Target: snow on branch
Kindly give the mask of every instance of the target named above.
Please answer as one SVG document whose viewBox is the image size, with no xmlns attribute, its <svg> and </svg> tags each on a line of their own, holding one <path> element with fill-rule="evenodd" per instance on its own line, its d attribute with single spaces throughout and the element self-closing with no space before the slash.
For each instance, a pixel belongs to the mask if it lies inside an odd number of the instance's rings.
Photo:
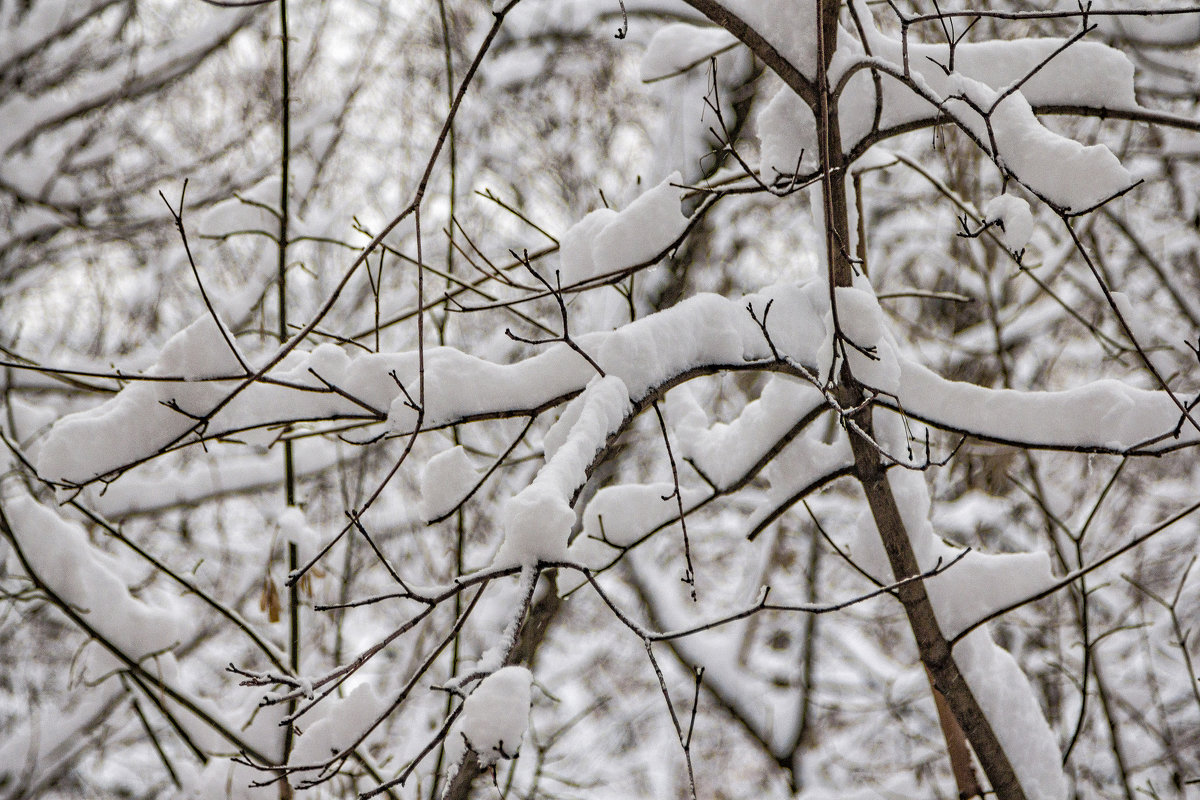
<svg viewBox="0 0 1200 800">
<path fill-rule="evenodd" d="M 917 363 L 892 355 L 874 371 L 885 378 L 878 401 L 949 431 L 1040 448 L 1122 453 L 1163 451 L 1194 443 L 1195 431 L 1176 435 L 1179 409 L 1165 392 L 1142 390 L 1109 379 L 1064 392 L 1029 392 L 991 389 L 943 379 Z M 579 335 L 578 342 L 609 375 L 621 379 L 636 404 L 693 375 L 738 368 L 782 369 L 745 306 L 763 307 L 774 300 L 775 315 L 791 322 L 770 335 L 779 352 L 808 371 L 795 373 L 806 378 L 816 373 L 828 323 L 823 283 L 813 281 L 797 286 L 782 286 L 738 301 L 700 294 L 679 305 L 608 332 Z M 78 486 L 116 474 L 167 449 L 225 397 L 238 364 L 206 316 L 170 341 L 150 375 L 169 374 L 171 379 L 132 383 L 103 405 L 59 420 L 41 448 L 37 469 L 43 478 L 61 486 Z M 323 345 L 308 353 L 296 352 L 277 372 L 243 391 L 206 422 L 203 439 L 220 438 L 243 430 L 321 420 L 358 420 L 379 425 L 392 436 L 410 431 L 418 414 L 398 386 L 417 382 L 417 353 L 349 355 L 334 345 Z M 513 364 L 497 364 L 448 348 L 431 349 L 425 355 L 425 430 L 478 420 L 531 415 L 580 394 L 596 372 L 569 347 L 560 344 Z M 891 373 L 897 366 L 901 374 L 896 385 Z M 380 409 L 372 416 L 363 406 Z"/>
</svg>

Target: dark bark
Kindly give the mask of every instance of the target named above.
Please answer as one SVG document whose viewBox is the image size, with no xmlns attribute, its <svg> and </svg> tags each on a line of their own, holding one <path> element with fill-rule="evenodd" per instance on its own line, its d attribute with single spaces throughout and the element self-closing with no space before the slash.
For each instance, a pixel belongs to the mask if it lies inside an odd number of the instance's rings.
<svg viewBox="0 0 1200 800">
<path fill-rule="evenodd" d="M 1025 795 L 1005 751 L 954 660 L 951 648 L 940 627 L 922 581 L 911 581 L 897 591 L 913 632 L 921 660 L 927 669 L 935 690 L 942 694 L 971 745 L 999 800 L 1024 800 Z M 817 120 L 823 183 L 823 204 L 831 299 L 835 303 L 834 288 L 852 286 L 854 273 L 846 190 L 845 155 L 842 150 L 837 109 L 831 98 L 825 72 L 835 50 L 841 0 L 820 0 L 818 102 L 813 114 Z M 900 580 L 918 575 L 921 570 L 873 437 L 872 411 L 869 405 L 850 418 L 856 425 L 846 427 L 855 460 L 855 475 L 861 484 L 895 578 Z M 843 409 L 860 406 L 865 396 L 862 387 L 843 360 L 836 394 Z"/>
</svg>

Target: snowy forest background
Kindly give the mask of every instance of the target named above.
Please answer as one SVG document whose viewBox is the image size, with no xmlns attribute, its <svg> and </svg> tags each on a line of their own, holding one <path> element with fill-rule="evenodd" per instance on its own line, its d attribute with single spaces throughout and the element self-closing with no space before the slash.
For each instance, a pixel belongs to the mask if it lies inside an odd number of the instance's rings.
<svg viewBox="0 0 1200 800">
<path fill-rule="evenodd" d="M 1200 570 L 1196 569 L 1200 423 L 1200 7 L 1165 3 L 1011 1 L 946 8 L 931 0 L 335 0 L 325 3 L 164 0 L 0 0 L 0 797 L 952 798 L 1177 798 L 1200 792 Z"/>
</svg>

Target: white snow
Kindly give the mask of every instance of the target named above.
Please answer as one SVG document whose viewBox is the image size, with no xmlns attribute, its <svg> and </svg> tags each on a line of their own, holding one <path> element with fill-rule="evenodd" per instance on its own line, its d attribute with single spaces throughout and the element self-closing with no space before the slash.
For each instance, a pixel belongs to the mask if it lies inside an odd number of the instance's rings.
<svg viewBox="0 0 1200 800">
<path fill-rule="evenodd" d="M 292 766 L 319 764 L 351 745 L 388 706 L 376 693 L 369 683 L 361 683 L 343 698 L 329 698 L 317 707 L 318 718 L 304 727 L 303 734 L 297 737 L 288 762 Z"/>
<path fill-rule="evenodd" d="M 994 644 L 985 626 L 964 638 L 953 650 L 955 659 L 1008 755 L 1027 797 L 1033 800 L 1063 800 L 1067 791 L 1057 741 L 1038 705 L 1033 689 L 1011 655 Z M 924 582 L 944 637 L 951 638 L 987 613 L 1034 594 L 1055 582 L 1047 553 L 987 554 L 973 551 L 943 573 Z M 923 473 L 893 469 L 887 475 L 920 568 L 925 571 L 954 558 L 960 552 L 935 536 L 929 517 L 930 500 Z M 894 579 L 869 510 L 863 508 L 849 552 L 857 563 L 882 581 Z"/>
<path fill-rule="evenodd" d="M 1065 40 L 1053 38 L 958 43 L 954 52 L 953 72 L 948 76 L 942 67 L 951 65 L 945 44 L 923 44 L 911 37 L 908 43 L 908 67 L 911 80 L 929 96 L 921 97 L 889 74 L 882 74 L 883 93 L 879 129 L 886 130 L 937 116 L 941 102 L 964 90 L 988 109 L 999 92 L 1021 80 L 1020 89 L 1005 99 L 992 116 L 1000 158 L 1029 186 L 1055 203 L 1077 211 L 1089 207 L 1133 183 L 1111 152 L 1101 146 L 1087 147 L 1047 130 L 1033 115 L 1030 105 L 1087 105 L 1116 109 L 1136 109 L 1133 63 L 1120 51 L 1098 42 L 1077 42 L 1054 56 Z M 761 147 L 760 171 L 767 181 L 794 172 L 801 152 L 805 154 L 802 173 L 815 169 L 818 150 L 813 113 L 792 90 L 784 86 L 759 114 L 758 124 Z M 849 80 L 839 102 L 839 115 L 843 149 L 848 152 L 872 132 L 876 107 L 875 86 L 869 70 L 860 70 Z M 903 52 L 900 37 L 880 33 L 866 4 L 855 0 L 873 60 L 903 74 Z M 855 35 L 842 35 L 829 75 L 833 83 L 866 56 Z M 985 144 L 990 146 L 982 118 L 960 102 L 952 101 L 939 110 L 948 111 Z"/>
<path fill-rule="evenodd" d="M 420 515 L 427 520 L 437 518 L 451 509 L 461 501 L 463 497 L 474 485 L 480 474 L 462 445 L 457 445 L 437 454 L 427 462 L 421 473 L 421 490 Z"/>
<path fill-rule="evenodd" d="M 282 506 L 277 513 L 272 515 L 283 539 L 288 542 L 296 545 L 302 559 L 307 559 L 319 550 L 321 543 L 321 536 L 309 522 L 301 508 L 294 506 Z"/>
<path fill-rule="evenodd" d="M 1165 392 L 1139 389 L 1112 379 L 1094 381 L 1074 389 L 1054 392 L 1041 392 L 983 388 L 969 383 L 946 380 L 918 363 L 905 359 L 902 363 L 900 399 L 906 411 L 937 426 L 970 433 L 981 438 L 1036 445 L 1120 451 L 1146 443 L 1149 439 L 1171 433 L 1179 418 L 1179 411 Z M 1169 439 L 1171 445 L 1195 441 L 1195 432 L 1184 428 L 1178 439 Z"/>
<path fill-rule="evenodd" d="M 640 74 L 642 81 L 647 82 L 673 75 L 724 50 L 737 42 L 733 36 L 722 28 L 712 27 L 700 27 L 684 23 L 672 23 L 659 28 L 650 40 L 640 64 Z"/>
<path fill-rule="evenodd" d="M 596 237 L 604 228 L 616 220 L 618 213 L 610 208 L 601 208 L 589 213 L 567 230 L 560 239 L 560 275 L 564 286 L 572 285 L 592 278 L 601 273 L 593 254 L 593 248 Z"/>
<path fill-rule="evenodd" d="M 879 362 L 853 356 L 855 374 L 878 390 L 894 392 L 909 412 L 954 430 L 971 431 L 983 437 L 1047 446 L 1123 450 L 1172 431 L 1180 417 L 1166 393 L 1136 389 L 1110 379 L 1059 393 L 995 390 L 944 380 L 916 362 L 890 353 L 890 333 L 870 342 L 881 323 L 867 284 L 839 293 L 847 310 L 845 324 L 878 349 Z M 777 349 L 813 372 L 829 369 L 828 288 L 817 279 L 776 287 L 736 300 L 702 294 L 615 330 L 580 335 L 577 342 L 612 376 L 620 379 L 634 400 L 698 367 L 733 366 L 772 356 L 765 337 L 746 309 L 751 305 L 761 318 L 770 299 L 774 301 L 767 328 Z M 235 382 L 186 380 L 175 382 L 134 382 L 102 405 L 61 419 L 48 434 L 37 459 L 40 476 L 61 483 L 85 482 L 155 453 L 193 426 L 193 420 L 162 405 L 172 399 L 191 414 L 210 410 L 232 390 Z M 255 427 L 331 417 L 371 417 L 362 407 L 330 391 L 307 370 L 314 363 L 324 372 L 321 376 L 387 416 L 388 431 L 409 432 L 417 416 L 392 377 L 393 371 L 411 393 L 417 392 L 417 353 L 347 355 L 331 347 L 308 353 L 294 352 L 272 376 L 306 388 L 257 384 L 243 391 L 207 424 L 210 437 Z M 497 364 L 444 347 L 426 351 L 425 426 L 435 427 L 486 415 L 536 409 L 579 393 L 597 373 L 580 355 L 561 343 L 513 364 Z M 197 377 L 230 368 L 234 361 L 211 319 L 203 317 L 168 347 L 154 373 L 166 365 Z M 1186 428 L 1172 446 L 1194 440 L 1195 432 Z"/>
<path fill-rule="evenodd" d="M 1133 184 L 1133 178 L 1112 152 L 1103 145 L 1085 145 L 1051 131 L 1037 119 L 1028 100 L 1020 90 L 1000 99 L 1000 94 L 983 83 L 957 74 L 951 81 L 951 92 L 942 109 L 951 114 L 976 136 L 990 152 L 994 142 L 995 156 L 1030 189 L 1066 210 L 1082 211 L 1098 204 Z M 986 119 L 958 97 L 965 97 L 978 107 L 992 112 Z"/>
<path fill-rule="evenodd" d="M 681 209 L 682 190 L 678 187 L 682 180 L 680 172 L 674 172 L 661 183 L 645 192 L 619 213 L 608 209 L 600 209 L 589 214 L 564 234 L 561 247 L 560 270 L 563 286 L 571 285 L 647 262 L 667 249 L 684 231 L 688 222 Z"/>
<path fill-rule="evenodd" d="M 815 132 L 815 118 L 810 108 L 787 87 L 783 87 L 759 112 L 757 120 L 761 147 L 760 172 L 764 180 L 770 183 L 780 176 L 789 177 L 798 172 L 803 174 L 814 170 L 818 166 L 819 153 Z"/>
<path fill-rule="evenodd" d="M 777 2 L 762 2 L 758 0 L 725 0 L 722 5 L 746 23 L 748 27 L 761 35 L 791 64 L 810 80 L 815 77 L 817 65 L 817 32 L 815 0 L 789 0 Z"/>
<path fill-rule="evenodd" d="M 1024 199 L 1008 194 L 1004 194 L 993 198 L 988 202 L 984 209 L 985 221 L 996 225 L 1000 231 L 999 237 L 1006 248 L 1014 253 L 1024 249 L 1031 236 L 1033 228 L 1033 220 L 1029 205 Z"/>
<path fill-rule="evenodd" d="M 692 460 L 716 486 L 727 486 L 742 478 L 764 454 L 781 439 L 802 419 L 825 405 L 825 400 L 816 388 L 797 379 L 786 376 L 771 376 L 758 399 L 746 404 L 737 417 L 729 423 L 715 423 L 709 426 L 707 414 L 683 387 L 670 395 L 672 414 L 680 419 L 676 424 L 682 456 Z"/>
<path fill-rule="evenodd" d="M 619 378 L 609 376 L 595 379 L 582 394 L 570 403 L 557 424 L 547 435 L 548 440 L 560 439 L 547 448 L 547 460 L 531 484 L 507 501 L 502 512 L 504 540 L 493 561 L 495 567 L 534 564 L 540 560 L 561 561 L 567 558 L 568 538 L 577 516 L 571 505 L 575 492 L 587 481 L 587 470 L 598 452 L 617 431 L 632 412 L 628 390 Z"/>
<path fill-rule="evenodd" d="M 134 382 L 98 409 L 69 415 L 58 422 L 40 451 L 38 463 L 39 473 L 57 480 L 81 482 L 152 454 L 196 424 L 188 415 L 207 412 L 229 388 L 227 383 L 202 379 L 242 374 L 242 369 L 211 316 L 205 315 L 169 339 L 149 375 L 182 378 L 180 382 Z M 173 402 L 186 413 L 181 413 L 163 404 Z"/>
<path fill-rule="evenodd" d="M 836 287 L 835 292 L 839 322 L 843 334 L 849 341 L 845 347 L 847 359 L 856 378 L 879 391 L 895 395 L 899 387 L 900 368 L 891 338 L 887 333 L 887 328 L 880 305 L 866 280 L 859 280 L 854 287 Z M 871 355 L 862 352 L 859 348 L 868 349 Z"/>
<path fill-rule="evenodd" d="M 21 550 L 35 575 L 83 617 L 85 623 L 128 657 L 136 661 L 149 655 L 166 651 L 179 642 L 184 628 L 173 610 L 154 606 L 133 597 L 125 584 L 106 563 L 108 557 L 92 546 L 81 526 L 68 521 L 26 496 L 19 496 L 5 502 L 5 511 Z"/>
<path fill-rule="evenodd" d="M 531 702 L 532 675 L 526 667 L 508 666 L 500 669 L 484 678 L 464 701 L 461 714 L 446 738 L 447 762 L 451 765 L 459 765 L 469 746 L 481 766 L 487 767 L 499 760 L 513 758 L 519 750 L 527 728 Z"/>
<path fill-rule="evenodd" d="M 588 505 L 584 513 L 583 537 L 601 539 L 618 547 L 631 545 L 644 534 L 678 515 L 678 502 L 672 495 L 674 485 L 668 482 L 656 482 L 645 484 L 634 484 L 605 487 L 599 490 Z M 701 489 L 682 487 L 684 509 L 688 508 L 705 494 Z"/>
</svg>

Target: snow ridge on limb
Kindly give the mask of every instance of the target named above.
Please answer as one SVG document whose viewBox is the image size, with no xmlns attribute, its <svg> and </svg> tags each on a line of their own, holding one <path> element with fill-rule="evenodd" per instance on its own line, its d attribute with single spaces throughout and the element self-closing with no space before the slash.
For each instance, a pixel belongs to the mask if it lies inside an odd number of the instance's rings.
<svg viewBox="0 0 1200 800">
<path fill-rule="evenodd" d="M 1131 187 L 1135 181 L 1114 154 L 1104 145 L 1085 146 L 1076 141 L 1052 132 L 1037 119 L 1028 100 L 1020 90 L 1014 90 L 1006 96 L 983 83 L 955 74 L 951 84 L 952 93 L 944 98 L 941 107 L 986 146 L 990 157 L 1032 191 L 1058 208 L 1075 212 L 1089 210 Z"/>
<path fill-rule="evenodd" d="M 185 738 L 204 753 L 228 752 L 231 747 L 264 762 L 275 762 L 278 743 L 273 713 L 258 717 L 247 727 L 231 722 L 229 713 L 214 702 L 193 694 L 181 684 L 180 667 L 171 651 L 191 633 L 180 608 L 168 608 L 162 603 L 152 605 L 132 596 L 124 581 L 113 570 L 117 563 L 89 544 L 80 524 L 65 520 L 27 495 L 19 495 L 0 506 L 0 533 L 10 538 L 20 569 L 76 627 L 100 646 L 85 657 L 85 675 L 90 679 L 115 681 L 118 674 L 126 676 L 131 694 L 134 687 L 154 696 L 154 702 L 175 720 Z"/>
<path fill-rule="evenodd" d="M 540 561 L 564 561 L 567 557 L 568 538 L 577 517 L 572 505 L 576 491 L 587 481 L 588 470 L 597 454 L 621 429 L 632 413 L 628 390 L 619 378 L 609 376 L 595 379 L 582 394 L 569 404 L 556 424 L 545 437 L 546 462 L 533 481 L 505 504 L 502 514 L 505 538 L 493 561 L 493 567 L 532 565 Z"/>
<path fill-rule="evenodd" d="M 708 61 L 708 59 L 737 45 L 737 39 L 723 28 L 711 27 L 701 27 L 685 23 L 672 23 L 657 30 L 648 44 L 640 64 L 640 77 L 643 82 L 652 82 L 676 75 Z"/>
<path fill-rule="evenodd" d="M 4 512 L 18 546 L 38 581 L 43 582 L 66 602 L 75 607 L 101 635 L 134 661 L 167 652 L 180 641 L 184 629 L 183 618 L 175 610 L 153 606 L 133 597 L 125 584 L 107 563 L 108 557 L 90 544 L 81 526 L 67 521 L 27 496 L 19 496 L 5 502 Z"/>
<path fill-rule="evenodd" d="M 620 212 L 605 208 L 591 212 L 567 231 L 561 240 L 560 269 L 563 286 L 578 284 L 648 261 L 667 248 L 683 234 L 690 222 L 681 211 L 681 175 L 677 170 L 656 186 L 643 193 Z"/>
<path fill-rule="evenodd" d="M 762 335 L 745 310 L 746 301 L 762 308 L 773 298 L 782 312 L 790 308 L 803 323 L 780 333 L 778 344 L 799 361 L 810 361 L 809 337 L 824 333 L 806 310 L 819 289 L 817 285 L 781 286 L 736 302 L 714 295 L 700 295 L 613 331 L 580 335 L 578 342 L 610 374 L 621 378 L 636 399 L 692 369 L 716 365 L 739 367 L 770 356 Z M 381 424 L 384 432 L 394 434 L 410 431 L 418 416 L 404 387 L 417 385 L 419 360 L 417 352 L 349 355 L 334 345 L 323 345 L 308 353 L 293 352 L 276 372 L 246 388 L 207 422 L 204 438 L 214 438 L 256 428 L 317 420 L 358 420 Z M 135 381 L 101 406 L 63 418 L 49 433 L 38 456 L 38 474 L 57 485 L 84 485 L 152 457 L 167 447 L 230 388 L 226 381 L 193 379 L 212 375 L 169 372 L 171 380 Z M 583 390 L 596 371 L 565 345 L 556 345 L 513 364 L 497 364 L 447 347 L 426 350 L 424 428 L 439 428 L 466 421 L 523 415 L 564 402 Z M 169 342 L 169 352 L 190 348 L 213 353 L 225 346 L 206 317 Z M 174 399 L 179 411 L 163 405 Z M 168 372 L 156 366 L 153 375 Z"/>
<path fill-rule="evenodd" d="M 1200 436 L 1189 427 L 1181 427 L 1179 410 L 1166 392 L 1140 389 L 1113 379 L 1098 380 L 1073 389 L 1061 391 L 1024 391 L 981 387 L 971 383 L 949 380 L 916 362 L 903 358 L 899 405 L 905 413 L 940 428 L 990 440 L 1037 448 L 1122 454 L 1132 452 L 1163 452 L 1200 443 Z M 894 401 L 882 396 L 879 403 L 891 407 Z"/>
<path fill-rule="evenodd" d="M 884 384 L 873 388 L 896 395 L 906 412 L 948 430 L 1043 448 L 1101 452 L 1162 451 L 1196 443 L 1196 431 L 1183 430 L 1177 438 L 1178 410 L 1165 392 L 1139 389 L 1109 379 L 1065 392 L 1031 392 L 991 389 L 944 379 L 919 364 L 891 353 L 871 368 Z M 697 369 L 742 368 L 755 363 L 779 370 L 761 330 L 747 312 L 747 306 L 760 310 L 773 301 L 775 318 L 787 318 L 790 324 L 773 326 L 770 333 L 778 351 L 816 375 L 821 343 L 829 337 L 824 284 L 814 281 L 778 286 L 738 300 L 703 294 L 612 331 L 580 335 L 579 342 L 609 374 L 621 378 L 635 402 Z M 262 427 L 317 420 L 357 420 L 381 425 L 392 434 L 410 430 L 417 416 L 401 386 L 416 384 L 418 361 L 416 352 L 350 356 L 331 344 L 306 353 L 295 353 L 269 383 L 255 383 L 222 409 L 207 425 L 206 439 Z M 229 389 L 226 381 L 183 380 L 134 382 L 99 407 L 65 417 L 54 426 L 41 448 L 37 467 L 42 478 L 63 486 L 83 485 L 155 456 L 194 421 L 181 411 L 197 413 Z M 564 344 L 511 364 L 497 364 L 445 347 L 426 352 L 426 429 L 503 416 L 523 416 L 560 403 L 584 390 L 595 371 Z M 209 318 L 203 318 L 173 339 L 165 353 L 187 347 L 232 359 Z M 876 399 L 885 406 L 895 402 L 885 394 Z M 901 373 L 897 385 L 891 369 L 898 363 Z"/>
</svg>

